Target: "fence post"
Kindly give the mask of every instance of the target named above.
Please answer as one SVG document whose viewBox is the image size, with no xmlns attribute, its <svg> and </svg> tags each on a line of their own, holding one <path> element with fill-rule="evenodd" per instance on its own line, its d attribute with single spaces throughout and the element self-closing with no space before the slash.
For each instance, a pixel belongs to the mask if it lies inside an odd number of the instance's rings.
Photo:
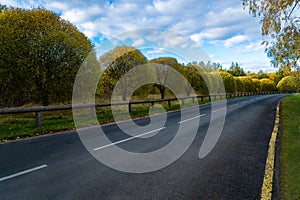
<svg viewBox="0 0 300 200">
<path fill-rule="evenodd" d="M 154 107 L 154 101 L 152 101 L 151 104 L 151 108 L 153 111 Z"/>
<path fill-rule="evenodd" d="M 181 102 L 182 100 L 182 105 L 184 105 L 184 99 L 182 97 Z"/>
<path fill-rule="evenodd" d="M 204 102 L 204 98 L 205 97 L 201 96 L 201 101 Z"/>
<path fill-rule="evenodd" d="M 211 101 L 211 96 L 209 96 L 209 101 Z"/>
<path fill-rule="evenodd" d="M 93 105 L 93 107 L 91 107 L 91 117 L 94 118 L 97 116 L 96 113 L 96 109 Z"/>
<path fill-rule="evenodd" d="M 42 124 L 42 113 L 41 112 L 37 112 L 35 113 L 36 119 L 36 126 L 41 126 Z"/>
<path fill-rule="evenodd" d="M 168 100 L 168 105 L 170 109 L 171 107 L 171 102 L 172 101 Z"/>
<path fill-rule="evenodd" d="M 192 97 L 192 101 L 194 104 L 194 97 Z"/>
<path fill-rule="evenodd" d="M 128 108 L 130 114 L 132 111 L 132 107 L 130 102 L 128 102 Z"/>
</svg>

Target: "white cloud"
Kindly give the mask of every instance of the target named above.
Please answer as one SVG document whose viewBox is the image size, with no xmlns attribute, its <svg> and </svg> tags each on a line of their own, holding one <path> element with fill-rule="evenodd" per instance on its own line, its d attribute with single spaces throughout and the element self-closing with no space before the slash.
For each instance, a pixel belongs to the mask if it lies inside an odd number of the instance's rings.
<svg viewBox="0 0 300 200">
<path fill-rule="evenodd" d="M 131 31 L 147 27 L 160 27 L 167 30 L 174 30 L 181 34 L 162 34 L 162 32 L 149 34 L 130 34 L 133 46 L 146 46 L 149 42 L 153 46 L 162 47 L 166 49 L 185 48 L 197 46 L 193 41 L 210 48 L 214 49 L 211 53 L 218 57 L 217 52 L 221 54 L 227 49 L 243 52 L 245 57 L 252 52 L 259 52 L 264 50 L 260 46 L 259 48 L 257 38 L 261 37 L 260 26 L 255 18 L 253 18 L 248 14 L 247 10 L 243 10 L 240 0 L 229 0 L 231 1 L 217 0 L 212 1 L 208 0 L 199 1 L 195 0 L 122 0 L 104 1 L 94 0 L 23 0 L 1 0 L 2 4 L 29 8 L 41 6 L 47 9 L 51 9 L 75 25 L 91 39 L 98 37 L 103 38 L 110 38 L 118 34 L 124 34 L 124 31 Z M 236 44 L 244 45 L 243 50 L 236 50 Z M 234 53 L 231 53 L 230 62 L 235 60 Z M 260 54 L 256 59 L 260 60 L 263 54 Z M 101 46 L 101 41 L 97 46 Z"/>
<path fill-rule="evenodd" d="M 149 50 L 148 49 L 147 54 L 151 55 L 152 54 L 162 54 L 166 53 L 166 52 L 164 48 L 156 48 L 158 49 Z"/>
<path fill-rule="evenodd" d="M 226 8 L 222 11 L 221 12 L 213 11 L 208 12 L 206 16 L 205 25 L 209 27 L 229 26 L 234 24 L 235 25 L 239 23 L 240 24 L 244 24 L 250 17 L 247 11 L 243 10 L 242 6 L 238 5 L 240 6 Z"/>
<path fill-rule="evenodd" d="M 141 38 L 133 42 L 132 46 L 137 47 L 145 44 L 145 43 L 144 39 L 141 39 Z"/>
<path fill-rule="evenodd" d="M 245 46 L 245 49 L 242 50 L 243 53 L 249 53 L 259 51 L 263 51 L 265 48 L 265 46 L 261 44 L 261 42 L 255 42 L 249 43 L 251 44 Z"/>
<path fill-rule="evenodd" d="M 165 42 L 164 46 L 169 47 L 181 46 L 185 44 L 187 44 L 187 41 L 186 37 L 181 36 L 177 36 L 175 37 L 165 38 Z"/>
<path fill-rule="evenodd" d="M 248 37 L 244 35 L 239 35 L 235 36 L 231 38 L 224 41 L 224 46 L 227 48 L 232 47 L 232 46 L 240 44 L 248 40 Z"/>
</svg>

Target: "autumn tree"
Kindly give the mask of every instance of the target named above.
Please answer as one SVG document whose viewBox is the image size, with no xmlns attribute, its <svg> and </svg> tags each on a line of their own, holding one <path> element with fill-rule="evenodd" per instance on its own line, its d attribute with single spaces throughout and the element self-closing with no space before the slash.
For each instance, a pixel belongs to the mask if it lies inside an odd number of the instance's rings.
<svg viewBox="0 0 300 200">
<path fill-rule="evenodd" d="M 123 77 L 125 74 L 135 67 L 145 64 L 147 61 L 146 57 L 138 50 L 132 47 L 126 46 L 120 46 L 100 57 L 99 63 L 101 67 L 105 69 L 104 73 L 99 82 L 99 87 L 98 91 L 101 91 L 105 94 L 109 96 L 111 95 L 114 89 L 119 90 L 115 91 L 122 96 L 122 101 L 126 101 L 129 89 L 134 86 L 134 82 L 136 77 Z M 118 86 L 116 89 L 115 87 L 118 82 Z M 101 92 L 97 93 L 101 95 Z"/>
<path fill-rule="evenodd" d="M 248 77 L 239 77 L 240 79 L 243 83 L 244 87 L 244 91 L 247 92 L 255 92 L 255 86 L 252 79 Z"/>
<path fill-rule="evenodd" d="M 244 84 L 239 77 L 234 77 L 236 88 L 236 92 L 244 92 L 245 91 L 245 87 Z"/>
<path fill-rule="evenodd" d="M 299 82 L 295 76 L 287 76 L 282 79 L 282 80 L 278 82 L 277 86 L 276 86 L 279 91 L 282 92 L 295 92 L 299 91 Z"/>
<path fill-rule="evenodd" d="M 162 57 L 154 59 L 153 59 L 148 62 L 150 63 L 154 63 L 162 65 L 155 68 L 155 75 L 157 79 L 158 83 L 159 84 L 154 84 L 154 88 L 155 86 L 159 91 L 161 95 L 161 99 L 164 99 L 167 91 L 168 91 L 168 88 L 166 87 L 166 83 L 177 77 L 171 77 L 170 74 L 174 74 L 175 73 L 171 73 L 170 68 L 172 68 L 176 70 L 180 73 L 180 66 L 176 59 L 175 58 L 167 57 Z M 181 86 L 184 87 L 186 86 L 178 85 L 181 87 Z"/>
<path fill-rule="evenodd" d="M 299 4 L 299 0 L 285 0 L 280 1 L 268 0 L 243 0 L 243 4 L 244 8 L 249 8 L 250 13 L 255 17 L 259 17 L 262 25 L 262 35 L 266 36 L 263 43 L 266 45 L 266 50 L 268 55 L 272 60 L 272 64 L 276 67 L 280 67 L 281 70 L 288 75 L 293 67 L 295 68 L 299 67 L 300 49 L 299 50 L 300 44 L 300 22 L 299 18 L 296 14 L 299 10 L 300 6 Z"/>
<path fill-rule="evenodd" d="M 261 79 L 265 78 L 269 78 L 268 74 L 264 72 L 264 71 L 260 69 L 258 73 L 258 78 Z"/>
<path fill-rule="evenodd" d="M 62 19 L 53 12 L 42 9 L 38 9 L 28 10 L 16 8 L 3 9 L 0 15 L 0 56 L 0 101 L 3 106 L 19 106 L 28 103 L 35 103 L 45 105 L 52 103 L 71 101 L 73 85 L 77 71 L 86 57 L 92 50 L 92 45 L 85 35 L 78 31 L 76 27 L 70 23 Z"/>
<path fill-rule="evenodd" d="M 211 74 L 216 77 L 215 78 L 216 87 L 219 87 L 221 90 L 220 86 L 221 87 L 224 86 L 226 94 L 227 93 L 234 93 L 236 90 L 236 86 L 234 78 L 231 74 L 225 71 L 221 71 L 219 72 L 212 72 Z M 220 76 L 222 80 L 221 79 L 222 83 L 221 84 L 218 80 L 218 76 Z"/>
<path fill-rule="evenodd" d="M 261 81 L 258 79 L 252 79 L 255 89 L 256 92 L 261 92 L 261 86 L 262 88 L 261 84 Z"/>
<path fill-rule="evenodd" d="M 189 96 L 192 90 L 192 89 L 198 94 L 202 94 L 202 95 L 210 93 L 208 91 L 208 89 L 206 83 L 204 79 L 205 73 L 201 71 L 200 70 L 197 66 L 198 65 L 188 65 L 182 67 L 183 69 L 183 73 L 185 77 L 190 84 L 190 86 L 187 85 L 185 88 L 187 96 Z"/>
<path fill-rule="evenodd" d="M 274 81 L 269 80 L 271 79 L 263 78 L 265 79 L 260 79 L 262 90 L 262 91 L 266 92 L 273 91 L 275 90 L 275 86 Z"/>
</svg>

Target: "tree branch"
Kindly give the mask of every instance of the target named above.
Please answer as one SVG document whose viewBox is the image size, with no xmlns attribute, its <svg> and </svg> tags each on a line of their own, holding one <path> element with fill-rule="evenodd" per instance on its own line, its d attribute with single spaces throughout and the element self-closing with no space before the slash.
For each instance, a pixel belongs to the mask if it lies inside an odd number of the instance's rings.
<svg viewBox="0 0 300 200">
<path fill-rule="evenodd" d="M 300 2 L 298 1 L 297 1 L 291 11 L 290 14 L 289 14 L 287 19 L 290 19 L 291 14 L 295 11 L 294 10 L 298 4 Z"/>
</svg>

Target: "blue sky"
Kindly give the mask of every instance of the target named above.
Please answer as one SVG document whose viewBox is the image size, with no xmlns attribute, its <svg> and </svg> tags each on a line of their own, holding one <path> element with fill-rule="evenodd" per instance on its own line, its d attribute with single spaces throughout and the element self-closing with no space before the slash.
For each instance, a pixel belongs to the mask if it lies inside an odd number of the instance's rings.
<svg viewBox="0 0 300 200">
<path fill-rule="evenodd" d="M 57 13 L 63 18 L 74 24 L 94 42 L 99 55 L 116 45 L 125 44 L 134 46 L 142 51 L 149 59 L 161 56 L 173 56 L 178 58 L 179 62 L 198 61 L 204 60 L 207 61 L 208 57 L 214 62 L 218 62 L 222 64 L 224 68 L 229 68 L 232 61 L 237 62 L 243 67 L 245 71 L 251 71 L 256 72 L 261 69 L 268 72 L 278 70 L 270 65 L 270 61 L 264 51 L 264 46 L 259 45 L 262 41 L 261 30 L 259 20 L 250 16 L 247 10 L 243 9 L 241 0 L 165 0 L 82 0 L 1 0 L 2 4 L 26 8 L 44 7 Z"/>
</svg>

